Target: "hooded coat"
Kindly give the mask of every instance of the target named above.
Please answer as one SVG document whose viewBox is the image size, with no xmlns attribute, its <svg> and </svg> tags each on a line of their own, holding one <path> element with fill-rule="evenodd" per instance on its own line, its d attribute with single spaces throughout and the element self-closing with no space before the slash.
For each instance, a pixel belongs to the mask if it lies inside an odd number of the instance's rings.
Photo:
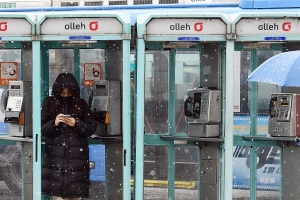
<svg viewBox="0 0 300 200">
<path fill-rule="evenodd" d="M 47 195 L 58 196 L 65 198 L 75 198 L 81 197 L 88 198 L 89 194 L 89 150 L 87 137 L 91 136 L 96 131 L 96 124 L 88 105 L 84 99 L 79 99 L 82 101 L 83 113 L 80 118 L 76 118 L 76 125 L 72 127 L 62 123 L 55 127 L 55 119 L 58 114 L 70 114 L 70 106 L 72 106 L 73 97 L 62 97 L 55 103 L 59 104 L 55 116 L 50 115 L 50 107 L 51 97 L 47 97 L 42 104 L 41 118 L 42 128 L 42 134 L 45 138 L 45 150 L 42 168 L 42 192 Z M 59 92 L 64 88 L 71 88 L 80 95 L 80 89 L 76 80 L 72 74 L 64 73 L 58 76 L 52 88 L 52 96 Z"/>
</svg>

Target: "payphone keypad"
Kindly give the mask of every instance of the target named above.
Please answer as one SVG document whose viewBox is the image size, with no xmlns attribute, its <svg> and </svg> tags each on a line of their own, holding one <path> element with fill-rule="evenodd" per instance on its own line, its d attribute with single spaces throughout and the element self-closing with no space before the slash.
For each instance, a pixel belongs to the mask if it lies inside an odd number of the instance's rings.
<svg viewBox="0 0 300 200">
<path fill-rule="evenodd" d="M 10 111 L 21 111 L 23 99 L 23 97 L 9 97 L 7 107 L 7 109 L 5 110 Z"/>
</svg>

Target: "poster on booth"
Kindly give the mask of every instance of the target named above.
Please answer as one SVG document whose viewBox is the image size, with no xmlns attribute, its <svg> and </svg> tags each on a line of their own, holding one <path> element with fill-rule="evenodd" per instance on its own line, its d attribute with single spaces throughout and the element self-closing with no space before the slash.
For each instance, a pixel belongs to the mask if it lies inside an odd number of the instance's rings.
<svg viewBox="0 0 300 200">
<path fill-rule="evenodd" d="M 1 72 L 0 77 L 1 75 L 0 80 L 1 80 L 0 85 L 8 85 L 9 81 L 14 81 L 18 80 L 18 63 L 16 62 L 0 62 L 0 70 Z"/>
<path fill-rule="evenodd" d="M 85 63 L 84 66 L 84 86 L 89 87 L 94 86 L 94 81 L 100 81 L 102 78 L 102 67 L 101 63 Z"/>
</svg>

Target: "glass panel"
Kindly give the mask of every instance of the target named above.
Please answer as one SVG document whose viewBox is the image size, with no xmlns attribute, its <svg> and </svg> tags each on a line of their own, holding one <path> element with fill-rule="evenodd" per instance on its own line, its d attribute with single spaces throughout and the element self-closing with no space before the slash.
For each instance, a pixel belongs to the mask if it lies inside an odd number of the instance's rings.
<svg viewBox="0 0 300 200">
<path fill-rule="evenodd" d="M 234 146 L 233 149 L 233 184 L 232 182 L 233 188 L 233 198 L 235 198 L 241 200 L 248 200 L 250 194 L 249 190 L 250 186 L 250 147 L 246 146 Z"/>
<path fill-rule="evenodd" d="M 197 184 L 199 180 L 199 148 L 196 146 L 176 146 L 175 149 L 175 195 L 176 199 L 186 199 L 187 196 L 188 198 L 189 199 L 198 199 L 198 189 Z"/>
<path fill-rule="evenodd" d="M 21 159 L 21 146 L 19 145 L 0 145 L 0 169 L 1 167 L 0 174 L 0 193 L 1 199 L 12 199 L 21 200 L 22 198 L 22 180 Z"/>
<path fill-rule="evenodd" d="M 280 159 L 281 155 L 280 147 L 274 146 L 273 147 L 269 146 L 263 146 L 261 147 L 257 147 L 257 197 L 261 199 L 270 199 L 275 200 L 280 199 L 280 184 L 281 178 L 280 167 L 281 163 Z"/>
<path fill-rule="evenodd" d="M 1 199 L 22 199 L 22 183 L 21 154 L 22 156 L 21 149 L 21 145 L 0 145 L 0 193 Z M 20 81 L 21 79 L 21 49 L 0 49 L 0 62 L 18 62 L 18 75 Z M 6 91 L 8 88 L 8 86 L 2 85 L 0 87 L 0 94 L 1 98 L 0 103 L 0 134 L 8 134 L 9 129 L 8 131 L 9 125 L 4 122 L 6 102 L 7 100 Z"/>
<path fill-rule="evenodd" d="M 234 54 L 234 101 L 234 135 L 245 135 L 250 134 L 250 92 L 249 83 L 246 81 L 251 72 L 251 64 L 252 56 L 251 51 L 235 51 Z M 257 124 L 257 135 L 267 135 L 268 121 L 268 116 L 269 98 L 272 93 L 280 92 L 280 87 L 276 85 L 272 84 L 264 83 L 258 83 L 257 86 L 258 90 L 257 99 L 257 107 L 258 111 Z M 281 52 L 279 51 L 265 50 L 257 51 L 257 61 L 256 66 L 258 66 L 269 58 Z"/>
<path fill-rule="evenodd" d="M 268 146 L 261 147 L 257 147 L 257 163 L 256 167 L 257 173 L 256 181 L 257 187 L 257 199 L 271 199 L 273 200 L 280 199 L 280 153 L 280 148 L 275 146 L 274 147 Z M 233 154 L 233 198 L 239 199 L 241 200 L 245 199 L 246 200 L 250 198 L 250 147 L 246 146 L 235 146 Z"/>
<path fill-rule="evenodd" d="M 19 49 L 0 49 L 0 62 L 17 62 L 18 64 L 18 75 L 20 81 L 21 79 L 21 71 L 22 73 L 21 66 L 21 50 Z M 6 91 L 8 88 L 8 86 L 4 85 L 0 85 L 0 98 L 1 96 L 0 103 L 0 134 L 8 134 L 8 124 L 6 123 L 4 123 L 5 109 L 7 101 Z"/>
<path fill-rule="evenodd" d="M 274 84 L 264 83 L 259 82 L 257 85 L 258 89 L 257 100 L 257 113 L 258 115 L 257 120 L 258 118 L 257 125 L 257 135 L 267 135 L 268 133 L 268 124 L 269 108 L 269 104 L 270 98 L 272 93 L 277 93 L 281 91 L 281 87 L 277 85 Z M 257 66 L 258 66 L 268 59 L 277 54 L 281 53 L 280 51 L 262 50 L 261 51 L 257 51 L 257 55 L 258 59 L 257 62 Z"/>
<path fill-rule="evenodd" d="M 145 134 L 160 134 L 168 132 L 168 77 L 169 55 L 169 51 L 146 51 L 145 76 Z"/>
<path fill-rule="evenodd" d="M 166 146 L 145 146 L 144 153 L 144 199 L 159 200 L 168 200 L 168 188 L 167 190 L 168 184 L 167 182 L 168 178 L 168 147 Z"/>
<path fill-rule="evenodd" d="M 176 126 L 175 133 L 186 133 L 186 125 L 184 113 L 184 98 L 186 95 L 187 90 L 192 88 L 199 87 L 199 81 L 200 67 L 199 63 L 200 57 L 200 51 L 177 51 L 175 61 L 176 61 L 175 68 L 175 78 L 176 100 L 175 104 L 176 114 Z"/>
<path fill-rule="evenodd" d="M 103 73 L 105 68 L 105 50 L 103 49 L 80 49 L 80 83 L 79 83 L 81 87 L 81 98 L 85 99 L 88 103 L 89 94 L 92 88 L 92 87 L 84 86 L 83 82 L 84 80 L 84 65 L 87 63 L 94 63 L 101 64 L 102 68 L 102 75 L 101 79 L 105 78 Z"/>
<path fill-rule="evenodd" d="M 250 111 L 250 99 L 248 84 L 246 81 L 249 74 L 250 74 L 251 70 L 251 51 L 235 51 L 234 54 L 234 135 L 245 135 L 250 134 L 250 117 L 249 119 Z"/>
<path fill-rule="evenodd" d="M 51 93 L 52 86 L 57 76 L 61 73 L 65 72 L 74 73 L 74 53 L 73 49 L 49 49 L 49 87 L 50 93 L 48 94 L 52 94 Z"/>
</svg>

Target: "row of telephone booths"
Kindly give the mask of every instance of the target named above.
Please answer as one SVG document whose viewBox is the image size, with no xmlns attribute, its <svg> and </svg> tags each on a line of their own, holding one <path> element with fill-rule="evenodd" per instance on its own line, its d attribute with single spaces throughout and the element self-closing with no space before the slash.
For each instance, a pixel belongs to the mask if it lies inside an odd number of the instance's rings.
<svg viewBox="0 0 300 200">
<path fill-rule="evenodd" d="M 2 145 L 12 145 L 17 144 L 22 146 L 22 199 L 48 199 L 41 192 L 41 171 L 43 139 L 40 133 L 41 125 L 41 103 L 44 97 L 48 96 L 55 77 L 61 72 L 73 73 L 81 87 L 82 96 L 88 101 L 99 122 L 97 131 L 90 141 L 91 145 L 105 145 L 99 152 L 94 153 L 91 169 L 99 169 L 97 160 L 101 159 L 106 167 L 101 169 L 104 174 L 105 192 L 105 199 L 144 199 L 146 179 L 145 168 L 153 165 L 147 159 L 149 147 L 164 147 L 154 151 L 157 157 L 164 157 L 165 164 L 160 163 L 160 169 L 166 173 L 166 199 L 176 199 L 176 175 L 187 173 L 174 166 L 177 155 L 185 155 L 179 147 L 197 148 L 196 169 L 197 173 L 190 173 L 198 183 L 196 199 L 233 199 L 233 154 L 235 146 L 246 146 L 251 148 L 249 155 L 248 172 L 242 176 L 248 177 L 250 195 L 250 199 L 257 199 L 257 149 L 262 146 L 280 147 L 279 181 L 278 199 L 297 199 L 300 193 L 298 186 L 300 175 L 296 166 L 300 162 L 296 159 L 299 151 L 294 141 L 299 129 L 297 123 L 299 117 L 297 88 L 284 88 L 256 83 L 246 83 L 245 78 L 258 66 L 260 53 L 268 52 L 261 58 L 265 60 L 280 52 L 299 49 L 299 12 L 296 8 L 285 13 L 281 9 L 260 11 L 251 9 L 245 10 L 234 4 L 207 6 L 152 9 L 141 8 L 117 10 L 81 9 L 57 9 L 25 12 L 0 12 L 0 43 L 2 55 L 0 65 L 0 84 L 3 104 L 2 119 L 3 130 L 0 139 Z M 248 127 L 245 134 L 236 133 L 238 125 L 234 125 L 236 118 L 249 120 L 243 124 Z M 266 119 L 267 134 L 259 134 L 258 123 L 261 118 Z M 154 166 L 152 172 L 159 173 Z M 12 51 L 15 55 L 7 54 Z"/>
</svg>

